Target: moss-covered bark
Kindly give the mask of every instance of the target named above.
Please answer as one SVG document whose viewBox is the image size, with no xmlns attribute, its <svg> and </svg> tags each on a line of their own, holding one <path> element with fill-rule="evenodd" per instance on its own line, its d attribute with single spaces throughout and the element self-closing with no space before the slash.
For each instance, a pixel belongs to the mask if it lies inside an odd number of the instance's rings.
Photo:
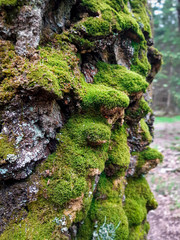
<svg viewBox="0 0 180 240">
<path fill-rule="evenodd" d="M 19 9 L 15 19 L 10 24 L 6 17 L 12 8 L 6 5 L 14 5 L 17 1 L 0 2 L 0 7 L 2 14 L 3 33 L 0 50 L 0 90 L 1 120 L 2 124 L 0 139 L 0 177 L 1 181 L 0 200 L 3 204 L 3 194 L 12 191 L 9 206 L 1 207 L 2 229 L 0 239 L 4 240 L 9 239 L 19 240 L 34 239 L 111 239 L 136 240 L 145 239 L 149 228 L 146 218 L 148 211 L 156 208 L 157 204 L 143 175 L 162 160 L 162 155 L 147 147 L 152 138 L 146 118 L 147 114 L 152 115 L 152 111 L 144 98 L 149 84 L 145 78 L 151 75 L 156 63 L 148 59 L 149 44 L 151 38 L 150 19 L 146 1 L 100 0 L 63 1 L 59 3 L 47 0 L 43 2 L 39 1 L 31 1 Z M 17 180 L 21 181 L 26 187 L 26 191 L 18 192 L 22 197 L 20 202 L 15 201 L 17 194 L 10 186 L 19 186 Z M 26 20 L 23 27 L 27 30 L 27 36 L 20 44 L 20 36 L 23 30 L 20 23 L 23 13 Z M 35 49 L 31 39 L 36 39 L 39 46 Z M 18 51 L 22 43 L 24 50 Z M 18 26 L 16 30 L 12 30 L 14 26 Z M 37 37 L 38 32 L 42 34 Z M 6 213 L 12 208 L 9 214 Z"/>
</svg>

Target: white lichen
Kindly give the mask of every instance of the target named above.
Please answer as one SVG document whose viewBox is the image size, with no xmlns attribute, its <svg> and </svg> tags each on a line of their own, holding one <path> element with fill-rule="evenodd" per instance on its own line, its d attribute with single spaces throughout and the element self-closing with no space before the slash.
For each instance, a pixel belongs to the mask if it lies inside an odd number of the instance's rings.
<svg viewBox="0 0 180 240">
<path fill-rule="evenodd" d="M 93 236 L 92 240 L 114 240 L 116 235 L 116 231 L 120 225 L 121 222 L 121 220 L 115 228 L 114 224 L 110 223 L 106 223 L 106 216 L 103 224 L 103 225 L 100 226 L 98 230 L 98 222 L 96 222 L 94 228 L 95 228 L 97 229 L 93 232 Z"/>
</svg>

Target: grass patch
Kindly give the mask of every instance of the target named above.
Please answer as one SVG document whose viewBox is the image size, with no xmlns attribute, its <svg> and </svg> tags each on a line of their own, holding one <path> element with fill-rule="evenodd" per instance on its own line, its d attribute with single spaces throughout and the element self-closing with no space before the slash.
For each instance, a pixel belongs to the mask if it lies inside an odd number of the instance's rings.
<svg viewBox="0 0 180 240">
<path fill-rule="evenodd" d="M 155 119 L 155 123 L 169 123 L 180 122 L 180 114 L 179 116 L 169 117 L 156 117 Z"/>
</svg>

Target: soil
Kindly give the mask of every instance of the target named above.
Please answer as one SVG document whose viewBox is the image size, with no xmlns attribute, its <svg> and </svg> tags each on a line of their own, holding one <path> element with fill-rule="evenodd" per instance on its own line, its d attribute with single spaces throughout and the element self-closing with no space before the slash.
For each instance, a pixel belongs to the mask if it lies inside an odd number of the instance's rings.
<svg viewBox="0 0 180 240">
<path fill-rule="evenodd" d="M 159 123 L 155 124 L 155 136 L 154 141 L 152 145 L 153 148 L 157 148 L 164 156 L 164 161 L 156 168 L 150 171 L 148 175 L 147 174 L 147 179 L 154 194 L 157 200 L 159 205 L 157 209 L 148 213 L 148 220 L 150 224 L 151 228 L 148 235 L 148 240 L 180 240 L 180 122 L 176 122 L 174 123 Z"/>
</svg>

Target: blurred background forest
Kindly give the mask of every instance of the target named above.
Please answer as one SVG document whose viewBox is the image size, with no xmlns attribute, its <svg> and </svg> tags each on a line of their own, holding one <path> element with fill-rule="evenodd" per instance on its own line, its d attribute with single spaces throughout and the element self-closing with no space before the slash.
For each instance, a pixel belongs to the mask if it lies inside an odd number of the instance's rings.
<svg viewBox="0 0 180 240">
<path fill-rule="evenodd" d="M 154 26 L 153 28 L 154 34 L 155 47 L 162 52 L 164 63 L 161 72 L 157 75 L 153 85 L 153 108 L 156 115 L 176 115 L 180 114 L 180 0 L 148 0 L 152 11 Z"/>
</svg>

